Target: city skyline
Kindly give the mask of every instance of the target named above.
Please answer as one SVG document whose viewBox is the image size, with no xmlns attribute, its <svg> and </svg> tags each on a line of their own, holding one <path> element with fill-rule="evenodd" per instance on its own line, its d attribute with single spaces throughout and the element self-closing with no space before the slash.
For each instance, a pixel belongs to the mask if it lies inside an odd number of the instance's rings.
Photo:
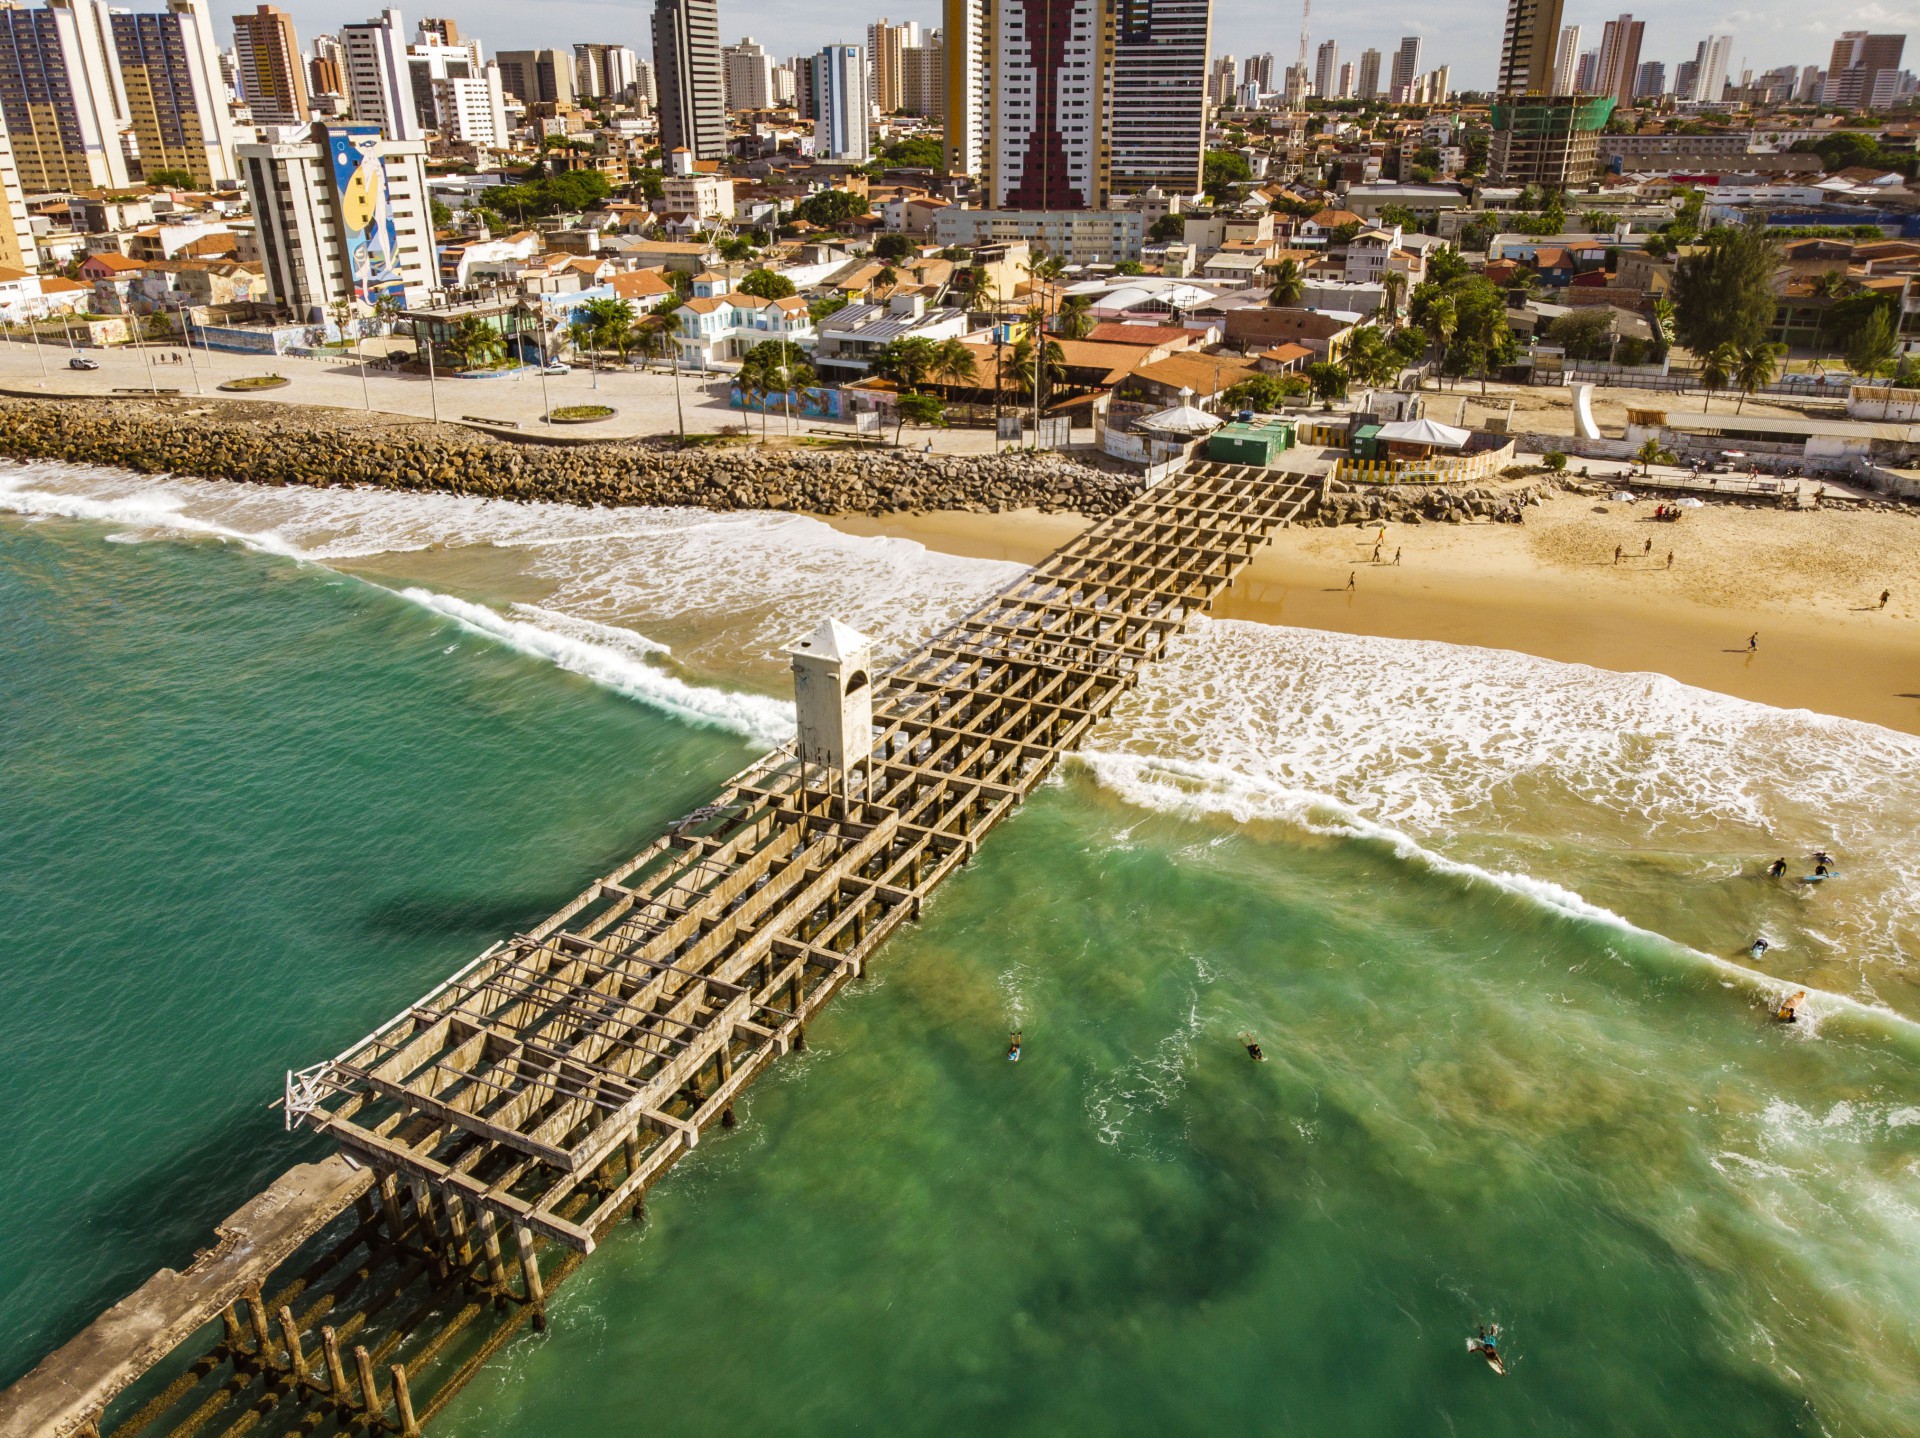
<svg viewBox="0 0 1920 1438">
<path fill-rule="evenodd" d="M 1813 13 L 1772 0 L 1758 9 L 1682 1 L 1632 11 L 1646 26 L 1641 58 L 1675 64 L 1691 57 L 1698 42 L 1710 34 L 1733 35 L 1729 75 L 1801 63 L 1815 50 L 1824 58 L 1836 34 L 1854 28 L 1908 36 L 1908 69 L 1920 47 L 1920 31 L 1902 7 L 1872 1 Z M 1455 90 L 1490 90 L 1495 82 L 1506 6 L 1497 4 L 1440 20 L 1430 8 L 1401 3 L 1363 3 L 1344 7 L 1338 17 L 1314 15 L 1312 46 L 1333 39 L 1344 58 L 1374 47 L 1389 55 L 1404 35 L 1423 40 L 1423 68 L 1448 65 Z M 580 41 L 624 44 L 649 57 L 651 5 L 639 0 L 544 0 L 535 8 L 519 0 L 462 0 L 456 5 L 420 5 L 418 15 L 453 12 L 467 35 L 479 38 L 492 51 Z M 723 44 L 751 34 L 777 56 L 817 53 L 827 43 L 865 44 L 866 27 L 886 14 L 896 23 L 917 20 L 924 29 L 941 26 L 940 4 L 837 6 L 830 13 L 776 5 L 763 0 L 726 0 L 719 9 Z M 1214 54 L 1273 53 L 1281 65 L 1293 63 L 1298 48 L 1298 11 L 1241 0 L 1214 0 Z M 280 0 L 303 39 L 377 14 L 384 0 Z M 1583 26 L 1592 45 L 1622 5 L 1567 6 L 1563 24 Z M 215 31 L 230 45 L 232 16 L 254 10 L 259 0 L 215 0 Z M 410 27 L 418 16 L 402 5 Z"/>
</svg>

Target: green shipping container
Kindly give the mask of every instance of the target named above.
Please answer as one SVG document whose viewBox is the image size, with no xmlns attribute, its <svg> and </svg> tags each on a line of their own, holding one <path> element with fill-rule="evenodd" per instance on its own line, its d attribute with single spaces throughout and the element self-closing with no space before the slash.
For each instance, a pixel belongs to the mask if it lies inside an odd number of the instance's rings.
<svg viewBox="0 0 1920 1438">
<path fill-rule="evenodd" d="M 1362 425 L 1355 430 L 1351 442 L 1351 453 L 1354 458 L 1364 460 L 1373 460 L 1378 458 L 1380 425 Z"/>
</svg>

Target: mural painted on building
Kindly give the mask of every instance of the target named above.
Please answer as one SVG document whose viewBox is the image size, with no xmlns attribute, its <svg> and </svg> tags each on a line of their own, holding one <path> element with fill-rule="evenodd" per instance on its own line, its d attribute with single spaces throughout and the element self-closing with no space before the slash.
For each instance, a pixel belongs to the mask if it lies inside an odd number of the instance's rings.
<svg viewBox="0 0 1920 1438">
<path fill-rule="evenodd" d="M 757 413 L 763 411 L 777 415 L 789 412 L 797 419 L 843 419 L 842 392 L 837 388 L 812 387 L 788 392 L 774 392 L 764 400 L 758 395 L 744 393 L 737 384 L 730 386 L 729 401 L 731 407 Z"/>
<path fill-rule="evenodd" d="M 370 305 L 383 297 L 401 298 L 405 289 L 398 256 L 397 230 L 392 211 L 385 167 L 377 152 L 381 132 L 377 126 L 329 127 L 327 132 L 348 263 L 356 298 Z"/>
</svg>

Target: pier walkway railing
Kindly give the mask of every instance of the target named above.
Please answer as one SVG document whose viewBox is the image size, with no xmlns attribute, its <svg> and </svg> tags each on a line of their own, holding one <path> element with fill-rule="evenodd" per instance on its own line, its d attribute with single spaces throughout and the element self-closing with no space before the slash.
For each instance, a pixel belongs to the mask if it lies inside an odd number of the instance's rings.
<svg viewBox="0 0 1920 1438">
<path fill-rule="evenodd" d="M 1206 612 L 1263 543 L 1316 499 L 1319 487 L 1296 473 L 1201 463 L 1140 495 L 903 659 L 875 684 L 873 754 L 850 774 L 802 769 L 791 745 L 768 755 L 541 925 L 496 945 L 337 1056 L 288 1076 L 286 1120 L 328 1136 L 338 1153 L 295 1170 L 221 1227 L 221 1244 L 183 1273 L 163 1272 L 0 1396 L 0 1433 L 133 1437 L 419 1431 L 525 1320 L 543 1328 L 548 1295 L 624 1216 L 642 1216 L 647 1189 L 715 1123 L 730 1127 L 739 1094 L 768 1064 L 805 1045 L 808 1022 L 1076 744 L 1193 618 Z"/>
</svg>

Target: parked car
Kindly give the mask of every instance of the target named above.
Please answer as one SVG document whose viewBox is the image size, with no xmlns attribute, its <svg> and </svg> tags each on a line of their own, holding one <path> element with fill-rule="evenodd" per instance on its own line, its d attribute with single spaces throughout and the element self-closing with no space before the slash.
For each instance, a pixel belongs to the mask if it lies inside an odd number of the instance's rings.
<svg viewBox="0 0 1920 1438">
<path fill-rule="evenodd" d="M 571 366 L 564 362 L 558 361 L 552 361 L 545 365 L 542 370 L 544 374 L 551 376 L 563 376 L 571 373 Z"/>
<path fill-rule="evenodd" d="M 88 357 L 75 355 L 68 360 L 68 367 L 73 370 L 96 370 L 100 368 L 98 361 Z"/>
</svg>

